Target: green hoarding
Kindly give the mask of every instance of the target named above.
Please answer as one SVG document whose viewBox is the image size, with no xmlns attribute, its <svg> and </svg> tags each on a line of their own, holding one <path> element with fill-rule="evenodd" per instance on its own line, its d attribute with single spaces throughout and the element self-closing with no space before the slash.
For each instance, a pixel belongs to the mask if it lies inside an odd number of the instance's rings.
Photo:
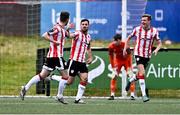
<svg viewBox="0 0 180 115">
<path fill-rule="evenodd" d="M 180 88 L 180 50 L 161 50 L 158 54 L 157 56 L 152 56 L 151 61 L 150 59 L 149 65 L 146 70 L 146 83 L 148 88 L 151 89 L 176 89 Z M 107 56 L 107 51 L 93 51 L 93 53 L 96 57 L 97 56 L 102 59 L 105 64 L 105 68 L 103 74 L 102 74 L 96 78 L 98 79 L 103 78 L 104 84 L 108 84 L 106 82 L 110 83 L 107 80 L 107 76 L 112 73 L 110 70 L 109 63 L 108 54 Z M 136 71 L 136 65 L 134 61 L 133 68 L 135 74 Z M 101 82 L 96 82 L 96 79 L 94 79 L 94 83 L 100 84 L 99 83 Z M 96 67 L 92 67 L 93 70 Z M 92 66 L 94 66 L 93 64 Z M 89 77 L 91 77 L 90 75 Z"/>
<path fill-rule="evenodd" d="M 148 87 L 154 89 L 176 89 L 180 88 L 180 84 L 179 86 L 180 80 L 180 50 L 178 51 L 165 51 L 159 52 L 157 56 L 153 56 L 146 71 L 146 75 L 147 83 Z"/>
<path fill-rule="evenodd" d="M 175 49 L 170 50 L 166 49 L 166 50 L 161 49 L 157 56 L 152 56 L 152 57 L 146 70 L 146 83 L 148 88 L 151 89 L 176 89 L 180 88 L 180 50 Z M 87 87 L 87 90 L 95 90 L 93 91 L 89 91 L 92 93 L 96 93 L 104 91 L 104 92 L 109 93 L 109 89 L 110 83 L 111 78 L 110 77 L 112 73 L 110 64 L 109 63 L 107 48 L 102 48 L 98 49 L 93 49 L 93 60 L 92 64 L 88 65 L 89 72 L 88 81 L 89 83 Z M 79 79 L 77 79 L 73 85 L 67 88 L 70 90 L 76 90 L 77 88 L 78 83 Z M 69 49 L 66 49 L 65 54 L 65 59 L 68 60 L 69 54 Z M 121 76 L 120 78 L 119 76 L 117 85 L 119 90 L 121 87 Z M 137 70 L 135 62 L 133 62 L 133 68 L 134 74 Z M 50 84 L 54 84 L 54 88 L 57 88 L 57 82 L 54 81 Z M 95 95 L 97 94 L 92 94 Z"/>
</svg>

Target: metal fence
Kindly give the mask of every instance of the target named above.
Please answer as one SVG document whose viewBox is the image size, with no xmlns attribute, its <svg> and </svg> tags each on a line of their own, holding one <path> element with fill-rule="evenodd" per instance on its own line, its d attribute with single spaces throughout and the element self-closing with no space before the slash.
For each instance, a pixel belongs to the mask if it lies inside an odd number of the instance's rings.
<svg viewBox="0 0 180 115">
<path fill-rule="evenodd" d="M 39 35 L 40 33 L 40 14 L 41 6 L 40 4 L 36 4 L 33 2 L 27 2 L 20 1 L 22 2 L 14 1 L 9 1 L 11 2 L 3 1 L 5 2 L 0 1 L 0 33 L 1 35 L 14 36 L 26 36 Z"/>
</svg>

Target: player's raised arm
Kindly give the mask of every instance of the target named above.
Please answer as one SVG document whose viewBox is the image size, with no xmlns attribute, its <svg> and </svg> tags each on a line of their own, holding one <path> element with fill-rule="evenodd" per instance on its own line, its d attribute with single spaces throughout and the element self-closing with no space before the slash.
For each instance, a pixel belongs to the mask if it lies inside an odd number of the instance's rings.
<svg viewBox="0 0 180 115">
<path fill-rule="evenodd" d="M 65 32 L 66 36 L 66 37 L 71 38 L 74 36 L 70 34 L 73 34 L 71 33 L 70 33 L 70 29 L 73 29 L 74 28 L 74 24 L 73 23 L 69 23 L 66 28 L 66 34 Z"/>
</svg>

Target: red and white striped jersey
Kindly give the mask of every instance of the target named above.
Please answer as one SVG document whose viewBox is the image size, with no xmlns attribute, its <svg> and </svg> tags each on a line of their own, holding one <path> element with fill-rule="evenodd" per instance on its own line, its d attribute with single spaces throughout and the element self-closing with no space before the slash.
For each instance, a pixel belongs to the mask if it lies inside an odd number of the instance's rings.
<svg viewBox="0 0 180 115">
<path fill-rule="evenodd" d="M 84 63 L 85 61 L 86 52 L 90 44 L 91 37 L 88 33 L 87 35 L 83 34 L 81 31 L 77 31 L 73 34 L 75 34 L 75 37 L 72 41 L 71 51 L 70 58 L 71 59 L 75 61 L 82 62 Z"/>
<path fill-rule="evenodd" d="M 56 24 L 51 31 L 48 32 L 49 36 L 50 34 L 50 39 L 54 40 L 59 42 L 59 45 L 57 45 L 52 42 L 50 42 L 50 43 L 49 51 L 47 55 L 48 59 L 50 57 L 63 57 L 63 52 L 65 40 L 66 34 L 67 36 L 67 31 L 62 27 L 60 26 L 62 25 Z M 58 32 L 54 33 L 55 29 L 56 31 Z"/>
<path fill-rule="evenodd" d="M 160 41 L 158 40 L 160 40 L 158 30 L 156 28 L 152 27 L 148 30 L 144 30 L 142 26 L 137 26 L 139 27 L 134 28 L 132 34 L 131 32 L 131 36 L 135 36 L 136 38 L 136 44 L 134 50 L 134 55 L 136 55 L 147 58 L 150 58 L 152 54 L 152 49 L 154 40 Z"/>
</svg>

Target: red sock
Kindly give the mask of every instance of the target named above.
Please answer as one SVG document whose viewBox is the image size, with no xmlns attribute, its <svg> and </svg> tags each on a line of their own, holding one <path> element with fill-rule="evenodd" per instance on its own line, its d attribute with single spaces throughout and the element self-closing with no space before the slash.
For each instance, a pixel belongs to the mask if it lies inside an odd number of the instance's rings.
<svg viewBox="0 0 180 115">
<path fill-rule="evenodd" d="M 87 82 L 81 81 L 80 80 L 80 84 L 84 86 L 88 85 L 87 84 Z"/>
<path fill-rule="evenodd" d="M 130 92 L 134 92 L 135 90 L 135 82 L 132 82 L 130 88 Z"/>
<path fill-rule="evenodd" d="M 116 87 L 116 80 L 115 79 L 111 79 L 110 90 L 111 88 L 111 93 L 115 93 Z"/>
</svg>

